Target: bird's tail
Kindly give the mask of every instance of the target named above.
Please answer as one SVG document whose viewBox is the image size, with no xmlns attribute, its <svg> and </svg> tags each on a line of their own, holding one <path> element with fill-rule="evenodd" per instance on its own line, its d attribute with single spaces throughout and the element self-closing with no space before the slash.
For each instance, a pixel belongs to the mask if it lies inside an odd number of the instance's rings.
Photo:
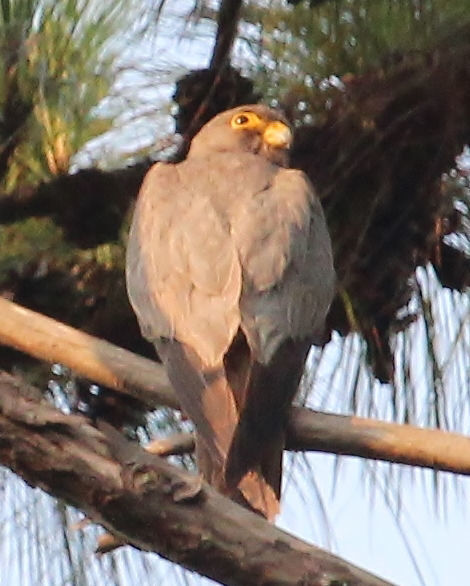
<svg viewBox="0 0 470 586">
<path fill-rule="evenodd" d="M 267 480 L 263 471 L 256 469 L 249 470 L 238 482 L 236 486 L 229 486 L 226 481 L 225 472 L 226 456 L 222 467 L 213 459 L 212 455 L 203 443 L 196 439 L 197 450 L 197 458 L 198 466 L 205 479 L 219 491 L 241 505 L 263 516 L 272 521 L 279 511 L 279 504 L 280 492 L 276 487 L 281 483 L 276 480 L 272 483 Z M 277 452 L 278 463 L 271 476 L 276 476 L 280 480 L 282 449 Z M 276 485 L 274 489 L 272 484 Z"/>
<path fill-rule="evenodd" d="M 271 518 L 278 512 L 281 489 L 282 459 L 285 442 L 285 430 L 291 404 L 297 391 L 310 345 L 309 341 L 299 341 L 287 340 L 280 347 L 267 365 L 256 363 L 252 365 L 251 374 L 241 415 L 228 453 L 225 474 L 225 479 L 228 489 L 238 487 L 249 502 L 251 497 L 244 484 L 249 478 L 256 477 L 265 485 L 264 492 L 270 507 L 265 508 L 267 518 Z M 276 507 L 271 503 L 276 497 Z"/>
<path fill-rule="evenodd" d="M 270 462 L 261 469 L 255 466 L 240 477 L 235 486 L 229 486 L 226 481 L 226 468 L 227 458 L 239 421 L 239 411 L 242 407 L 243 399 L 243 389 L 245 377 L 241 375 L 244 360 L 239 352 L 232 353 L 230 366 L 226 364 L 210 372 L 204 371 L 199 359 L 190 349 L 175 341 L 168 340 L 156 342 L 157 351 L 165 366 L 172 384 L 176 391 L 183 409 L 196 426 L 196 456 L 199 470 L 208 483 L 237 502 L 272 520 L 279 509 L 280 479 L 283 440 L 279 442 L 275 450 L 273 441 L 263 461 Z M 232 370 L 228 381 L 226 367 L 229 372 L 236 362 L 236 376 Z M 248 433 L 245 443 L 250 444 L 252 436 Z M 256 445 L 251 445 L 252 450 L 257 450 Z"/>
<path fill-rule="evenodd" d="M 207 481 L 218 490 L 240 504 L 272 520 L 279 511 L 280 488 L 284 439 L 284 434 L 281 428 L 269 438 L 269 442 L 260 442 L 256 430 L 248 427 L 242 431 L 239 427 L 240 422 L 239 407 L 243 411 L 243 407 L 237 403 L 237 396 L 224 371 L 218 377 L 214 378 L 204 390 L 204 407 L 205 415 L 210 418 L 210 430 L 204 425 L 196 425 L 196 455 L 199 469 Z M 245 467 L 243 475 L 234 483 L 228 483 L 226 473 L 228 458 L 234 438 L 239 432 L 243 438 L 240 455 L 248 462 L 254 463 Z M 250 457 L 254 452 L 257 456 L 253 461 Z M 258 453 L 261 448 L 265 453 Z"/>
<path fill-rule="evenodd" d="M 234 500 L 271 520 L 278 514 L 281 488 L 282 458 L 284 446 L 284 429 L 289 408 L 298 386 L 308 347 L 299 346 L 291 341 L 282 345 L 268 365 L 254 364 L 242 356 L 243 352 L 233 352 L 229 361 L 209 373 L 192 350 L 175 341 L 156 343 L 158 353 L 164 362 L 171 382 L 175 389 L 183 409 L 191 418 L 196 428 L 196 454 L 199 470 L 211 485 Z"/>
</svg>

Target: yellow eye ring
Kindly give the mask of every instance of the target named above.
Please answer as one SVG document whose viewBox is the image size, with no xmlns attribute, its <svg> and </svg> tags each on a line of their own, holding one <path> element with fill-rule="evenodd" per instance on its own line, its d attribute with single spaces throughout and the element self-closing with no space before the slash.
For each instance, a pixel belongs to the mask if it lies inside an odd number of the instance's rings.
<svg viewBox="0 0 470 586">
<path fill-rule="evenodd" d="M 247 111 L 243 111 L 234 115 L 231 120 L 230 124 L 233 129 L 260 129 L 264 124 L 257 114 L 253 112 Z"/>
</svg>

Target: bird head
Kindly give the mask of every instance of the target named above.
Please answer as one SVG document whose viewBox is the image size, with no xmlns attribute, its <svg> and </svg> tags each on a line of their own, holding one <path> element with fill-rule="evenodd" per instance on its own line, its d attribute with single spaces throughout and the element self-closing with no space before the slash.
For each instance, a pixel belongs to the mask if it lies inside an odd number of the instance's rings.
<svg viewBox="0 0 470 586">
<path fill-rule="evenodd" d="M 292 132 L 288 122 L 281 112 L 262 105 L 245 105 L 226 111 L 216 116 L 203 126 L 197 135 L 193 139 L 189 153 L 191 157 L 214 152 L 249 152 L 262 155 L 274 163 L 283 166 L 287 166 L 289 149 L 292 142 Z"/>
</svg>

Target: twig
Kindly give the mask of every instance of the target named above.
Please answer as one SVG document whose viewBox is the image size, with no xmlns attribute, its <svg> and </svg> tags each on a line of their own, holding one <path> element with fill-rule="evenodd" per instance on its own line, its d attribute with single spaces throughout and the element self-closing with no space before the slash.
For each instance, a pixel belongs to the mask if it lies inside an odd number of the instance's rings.
<svg viewBox="0 0 470 586">
<path fill-rule="evenodd" d="M 237 32 L 241 9 L 243 4 L 242 0 L 222 0 L 218 14 L 218 25 L 215 43 L 210 63 L 210 69 L 219 70 L 229 64 L 231 51 Z"/>
<path fill-rule="evenodd" d="M 192 139 L 201 126 L 201 121 L 204 117 L 213 96 L 222 78 L 222 75 L 225 69 L 230 63 L 230 54 L 236 35 L 238 28 L 238 23 L 243 0 L 222 0 L 218 13 L 217 30 L 214 47 L 209 66 L 209 70 L 213 72 L 214 76 L 211 84 L 204 98 L 197 109 L 183 137 L 183 140 L 179 148 L 177 157 L 184 157 L 186 154 Z"/>
<path fill-rule="evenodd" d="M 187 433 L 177 433 L 165 438 L 160 438 L 152 441 L 145 446 L 146 451 L 161 457 L 166 457 L 172 455 L 180 455 L 189 453 L 194 450 L 194 438 L 193 434 Z"/>
</svg>

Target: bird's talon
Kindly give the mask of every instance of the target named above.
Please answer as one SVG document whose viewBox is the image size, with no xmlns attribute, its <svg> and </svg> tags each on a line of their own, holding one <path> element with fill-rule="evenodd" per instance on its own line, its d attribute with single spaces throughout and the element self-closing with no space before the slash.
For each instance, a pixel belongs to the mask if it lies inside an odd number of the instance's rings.
<svg viewBox="0 0 470 586">
<path fill-rule="evenodd" d="M 196 475 L 184 480 L 178 480 L 172 484 L 171 489 L 173 499 L 175 503 L 190 501 L 196 498 L 202 492 L 202 475 Z"/>
</svg>

